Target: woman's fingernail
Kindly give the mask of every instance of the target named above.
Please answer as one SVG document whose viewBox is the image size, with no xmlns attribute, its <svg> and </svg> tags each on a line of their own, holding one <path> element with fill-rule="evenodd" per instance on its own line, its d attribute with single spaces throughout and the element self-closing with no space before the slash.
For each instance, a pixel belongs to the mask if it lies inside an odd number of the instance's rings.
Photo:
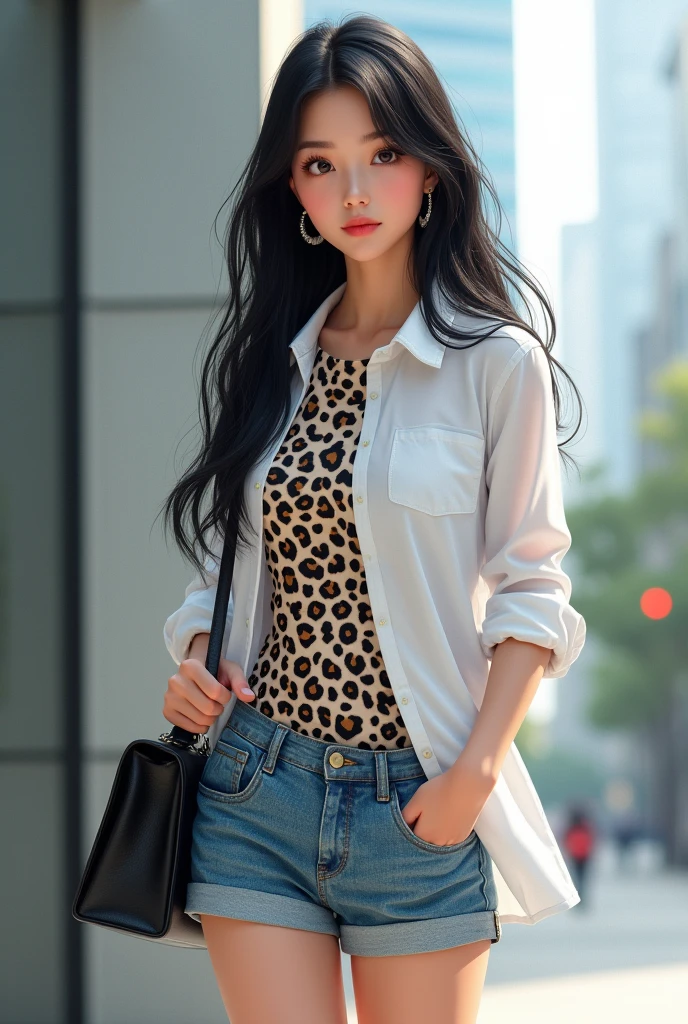
<svg viewBox="0 0 688 1024">
<path fill-rule="evenodd" d="M 253 695 L 253 693 L 252 689 L 248 688 L 243 688 L 242 691 L 244 693 Z"/>
</svg>

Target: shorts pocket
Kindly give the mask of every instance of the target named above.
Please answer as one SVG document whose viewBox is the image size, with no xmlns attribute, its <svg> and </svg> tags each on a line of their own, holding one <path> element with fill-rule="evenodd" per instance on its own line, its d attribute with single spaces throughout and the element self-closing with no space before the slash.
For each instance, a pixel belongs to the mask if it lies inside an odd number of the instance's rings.
<svg viewBox="0 0 688 1024">
<path fill-rule="evenodd" d="M 390 807 L 394 821 L 400 833 L 406 840 L 419 848 L 433 853 L 448 854 L 460 851 L 476 842 L 478 838 L 477 833 L 473 829 L 464 840 L 454 844 L 444 845 L 434 844 L 416 835 L 403 817 L 400 809 L 407 804 L 415 792 L 426 779 L 422 778 L 397 782 L 390 785 Z"/>
<path fill-rule="evenodd" d="M 228 725 L 218 739 L 205 766 L 198 785 L 199 791 L 208 798 L 226 803 L 246 800 L 253 796 L 261 785 L 264 773 L 262 769 L 268 753 L 235 731 Z"/>
<path fill-rule="evenodd" d="M 483 437 L 462 430 L 439 427 L 430 424 L 395 429 L 388 470 L 388 497 L 392 502 L 404 505 L 434 516 L 449 514 L 472 513 L 476 508 L 484 461 L 485 441 Z"/>
</svg>

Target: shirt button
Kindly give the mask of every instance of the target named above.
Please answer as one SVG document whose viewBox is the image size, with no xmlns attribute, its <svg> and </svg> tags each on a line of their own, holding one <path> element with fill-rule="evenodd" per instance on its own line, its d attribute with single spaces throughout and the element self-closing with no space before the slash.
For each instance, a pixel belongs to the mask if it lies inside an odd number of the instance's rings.
<svg viewBox="0 0 688 1024">
<path fill-rule="evenodd" d="M 408 702 L 408 697 L 404 696 L 401 701 L 402 704 L 407 704 Z"/>
<path fill-rule="evenodd" d="M 427 749 L 423 751 L 423 756 L 427 758 L 431 757 L 432 756 L 432 752 L 428 749 Z"/>
<path fill-rule="evenodd" d="M 361 495 L 357 495 L 356 499 L 358 503 L 363 502 L 363 496 Z"/>
<path fill-rule="evenodd" d="M 248 628 L 250 620 L 248 618 L 244 621 L 246 621 L 246 625 Z"/>
<path fill-rule="evenodd" d="M 363 446 L 368 446 L 370 442 L 368 441 L 370 440 L 365 440 L 362 442 Z"/>
<path fill-rule="evenodd" d="M 374 392 L 373 391 L 370 395 L 371 400 L 372 399 L 376 399 L 378 397 L 378 393 Z"/>
<path fill-rule="evenodd" d="M 379 625 L 385 625 L 387 620 L 385 618 L 381 618 L 379 621 Z"/>
<path fill-rule="evenodd" d="M 258 481 L 257 480 L 254 484 L 254 486 L 256 489 L 260 488 L 260 482 Z"/>
</svg>

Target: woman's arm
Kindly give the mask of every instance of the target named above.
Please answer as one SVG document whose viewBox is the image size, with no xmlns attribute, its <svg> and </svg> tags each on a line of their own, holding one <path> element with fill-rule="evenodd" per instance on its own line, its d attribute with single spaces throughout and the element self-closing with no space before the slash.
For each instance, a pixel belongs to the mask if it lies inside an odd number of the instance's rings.
<svg viewBox="0 0 688 1024">
<path fill-rule="evenodd" d="M 495 647 L 483 701 L 466 744 L 456 761 L 448 770 L 424 783 L 402 809 L 402 816 L 419 837 L 438 845 L 451 845 L 467 838 L 495 784 L 507 753 L 528 710 L 552 653 L 551 649 L 509 637 Z"/>
<path fill-rule="evenodd" d="M 490 591 L 478 640 L 491 664 L 481 705 L 465 747 L 449 770 L 425 783 L 402 810 L 404 818 L 422 838 L 443 846 L 466 839 L 497 781 L 504 760 L 542 679 L 564 676 L 582 648 L 585 637 L 585 621 L 570 603 L 571 581 L 560 564 L 571 543 L 563 506 L 555 414 L 548 359 L 538 343 L 513 355 L 488 399 L 486 480 L 488 495 L 485 523 L 485 556 L 480 572 Z"/>
<path fill-rule="evenodd" d="M 550 649 L 551 656 L 544 670 L 544 678 L 562 678 L 584 646 L 586 628 L 584 619 L 571 604 L 571 580 L 561 564 L 572 542 L 564 510 L 556 421 L 549 364 L 543 348 L 536 342 L 531 349 L 517 354 L 488 399 L 486 481 L 488 497 L 485 519 L 485 551 L 480 573 L 490 592 L 478 638 L 486 656 L 491 659 L 501 643 L 510 638 Z"/>
<path fill-rule="evenodd" d="M 191 655 L 191 648 L 197 634 L 210 634 L 217 592 L 217 585 L 222 552 L 222 544 L 216 533 L 210 545 L 212 554 L 204 559 L 206 579 L 198 572 L 185 588 L 185 599 L 181 606 L 170 615 L 164 623 L 163 634 L 165 644 L 174 662 L 179 665 Z M 231 628 L 234 611 L 233 593 L 229 595 L 226 629 Z"/>
<path fill-rule="evenodd" d="M 496 645 L 488 677 L 484 697 L 465 747 L 449 771 L 464 784 L 468 776 L 475 780 L 475 784 L 489 793 L 496 782 L 507 754 L 532 702 L 552 653 L 551 649 L 510 637 Z"/>
</svg>

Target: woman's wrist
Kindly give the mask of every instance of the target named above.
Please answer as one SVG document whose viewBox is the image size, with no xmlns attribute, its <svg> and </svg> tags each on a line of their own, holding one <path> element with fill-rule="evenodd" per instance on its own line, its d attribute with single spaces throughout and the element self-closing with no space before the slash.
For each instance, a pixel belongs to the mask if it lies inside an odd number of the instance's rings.
<svg viewBox="0 0 688 1024">
<path fill-rule="evenodd" d="M 468 783 L 474 791 L 483 793 L 486 800 L 496 785 L 499 773 L 493 759 L 489 757 L 474 756 L 472 749 L 465 747 L 448 770 L 452 778 L 456 780 L 460 788 Z"/>
<path fill-rule="evenodd" d="M 186 657 L 204 661 L 209 641 L 210 632 L 199 632 L 194 635 L 188 647 L 188 653 Z M 198 656 L 200 652 L 201 657 Z"/>
</svg>

